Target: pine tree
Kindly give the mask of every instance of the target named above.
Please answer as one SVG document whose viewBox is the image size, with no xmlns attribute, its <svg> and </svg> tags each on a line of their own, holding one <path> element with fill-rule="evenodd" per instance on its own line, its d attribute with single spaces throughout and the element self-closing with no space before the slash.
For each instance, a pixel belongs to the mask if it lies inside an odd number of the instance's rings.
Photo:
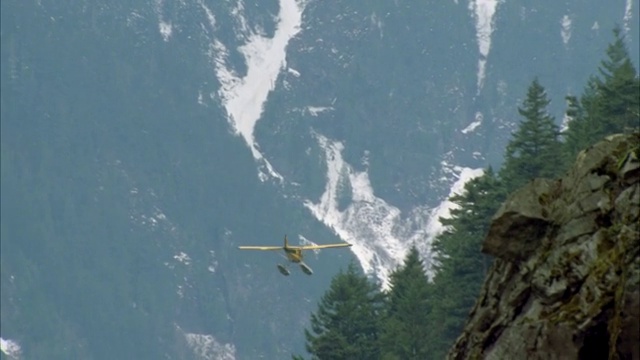
<svg viewBox="0 0 640 360">
<path fill-rule="evenodd" d="M 428 318 L 431 309 L 429 296 L 431 283 L 429 284 L 422 261 L 417 250 L 414 245 L 410 250 L 404 261 L 403 265 L 394 271 L 390 277 L 390 289 L 387 295 L 386 310 L 381 339 L 383 359 L 413 359 L 420 360 L 429 358 L 428 339 L 430 327 L 434 325 L 429 323 Z"/>
<path fill-rule="evenodd" d="M 508 191 L 513 191 L 536 177 L 555 177 L 561 169 L 562 163 L 558 161 L 560 153 L 560 143 L 558 139 L 559 129 L 553 117 L 547 113 L 546 108 L 550 102 L 545 91 L 536 78 L 529 87 L 523 106 L 518 108 L 519 114 L 525 118 L 520 124 L 519 128 L 507 146 L 505 157 L 505 162 L 501 170 L 500 176 L 504 180 Z"/>
<path fill-rule="evenodd" d="M 430 337 L 432 358 L 444 358 L 449 348 L 461 332 L 470 310 L 475 302 L 480 288 L 490 265 L 490 258 L 480 252 L 481 244 L 487 233 L 491 219 L 506 196 L 504 188 L 490 167 L 483 176 L 473 179 L 466 184 L 464 194 L 454 196 L 450 200 L 458 206 L 450 211 L 451 217 L 440 221 L 448 229 L 434 240 L 434 249 L 436 253 L 436 271 L 432 301 L 433 306 L 430 317 L 430 323 L 435 325 Z"/>
<path fill-rule="evenodd" d="M 371 360 L 380 358 L 379 342 L 380 320 L 383 302 L 383 296 L 378 287 L 357 270 L 355 265 L 351 262 L 346 272 L 341 271 L 333 278 L 329 289 L 322 297 L 316 313 L 311 315 L 311 330 L 305 330 L 306 346 L 313 359 L 354 359 Z"/>
<path fill-rule="evenodd" d="M 607 135 L 626 131 L 640 126 L 640 79 L 629 57 L 620 29 L 617 26 L 614 30 L 614 40 L 607 48 L 606 57 L 601 63 L 599 70 L 600 77 L 591 77 L 580 99 L 573 97 L 568 97 L 568 108 L 566 114 L 571 119 L 566 130 L 563 135 L 566 141 L 563 146 L 563 152 L 568 160 L 572 162 L 578 152 L 600 140 Z"/>
<path fill-rule="evenodd" d="M 602 77 L 598 82 L 598 93 L 600 97 L 600 114 L 603 118 L 605 134 L 623 132 L 630 128 L 635 128 L 639 127 L 640 105 L 640 80 L 632 63 L 620 28 L 617 25 L 614 29 L 614 41 L 608 47 L 606 52 L 607 58 L 601 62 L 599 70 Z"/>
<path fill-rule="evenodd" d="M 594 114 L 598 112 L 596 109 L 597 105 L 598 79 L 591 76 L 580 98 L 573 96 L 567 96 L 568 107 L 566 111 L 566 115 L 569 119 L 568 127 L 563 134 L 565 140 L 562 146 L 564 158 L 565 168 L 574 162 L 577 153 L 594 142 L 604 134 L 604 121 Z"/>
</svg>

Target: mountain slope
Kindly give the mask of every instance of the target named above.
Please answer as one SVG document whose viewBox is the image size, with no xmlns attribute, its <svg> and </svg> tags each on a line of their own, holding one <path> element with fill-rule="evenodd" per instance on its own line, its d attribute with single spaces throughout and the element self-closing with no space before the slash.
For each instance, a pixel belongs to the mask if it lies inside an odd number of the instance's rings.
<svg viewBox="0 0 640 360">
<path fill-rule="evenodd" d="M 281 358 L 303 350 L 302 328 L 332 275 L 353 258 L 382 283 L 414 241 L 429 264 L 431 239 L 442 228 L 437 219 L 452 205 L 445 200 L 486 165 L 499 163 L 509 131 L 518 119 L 515 106 L 534 74 L 547 87 L 558 122 L 563 110 L 562 96 L 579 90 L 602 57 L 614 23 L 622 23 L 631 35 L 638 31 L 637 1 L 617 1 L 615 5 L 585 6 L 576 0 L 538 9 L 516 1 L 395 2 L 368 4 L 356 1 L 176 1 L 124 2 L 45 1 L 2 1 L 1 16 L 2 221 L 0 337 L 20 346 L 23 358 L 267 358 Z M 315 276 L 282 278 L 273 266 L 281 257 L 237 252 L 238 244 L 279 245 L 285 232 L 293 241 L 354 242 L 353 252 L 331 251 L 307 255 Z M 638 54 L 638 38 L 629 37 L 630 54 Z"/>
</svg>

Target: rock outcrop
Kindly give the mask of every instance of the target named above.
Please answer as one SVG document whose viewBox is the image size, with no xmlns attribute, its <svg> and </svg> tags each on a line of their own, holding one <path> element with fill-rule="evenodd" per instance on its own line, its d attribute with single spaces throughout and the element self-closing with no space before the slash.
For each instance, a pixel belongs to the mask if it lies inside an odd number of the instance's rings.
<svg viewBox="0 0 640 360">
<path fill-rule="evenodd" d="M 448 355 L 452 359 L 640 359 L 640 218 L 640 160 L 640 133 L 611 136 L 579 154 L 575 165 L 559 180 L 535 180 L 510 196 L 494 217 L 482 250 L 496 257 L 465 327 Z"/>
</svg>

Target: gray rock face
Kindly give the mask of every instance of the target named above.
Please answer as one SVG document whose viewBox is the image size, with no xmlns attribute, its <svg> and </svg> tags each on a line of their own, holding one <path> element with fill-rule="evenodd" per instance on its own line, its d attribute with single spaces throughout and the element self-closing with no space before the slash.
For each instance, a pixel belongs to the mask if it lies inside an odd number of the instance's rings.
<svg viewBox="0 0 640 360">
<path fill-rule="evenodd" d="M 526 259 L 537 249 L 544 234 L 552 224 L 548 218 L 548 212 L 545 206 L 547 197 L 552 193 L 557 186 L 554 182 L 544 179 L 537 179 L 520 190 L 515 192 L 500 208 L 494 218 L 490 227 L 488 236 L 483 244 L 482 251 L 497 257 L 514 261 Z"/>
<path fill-rule="evenodd" d="M 638 160 L 640 133 L 611 136 L 579 154 L 575 164 L 564 177 L 556 181 L 537 179 L 511 195 L 494 217 L 482 251 L 497 258 L 487 278 L 463 332 L 447 356 L 452 359 L 640 359 L 640 183 L 640 164 Z"/>
</svg>

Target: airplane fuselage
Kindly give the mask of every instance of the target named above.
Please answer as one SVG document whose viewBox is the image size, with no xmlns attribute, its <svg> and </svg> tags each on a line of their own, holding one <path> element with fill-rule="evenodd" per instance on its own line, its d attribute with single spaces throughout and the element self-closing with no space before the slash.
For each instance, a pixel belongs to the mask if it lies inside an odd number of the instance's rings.
<svg viewBox="0 0 640 360">
<path fill-rule="evenodd" d="M 296 263 L 300 263 L 303 259 L 302 249 L 290 248 L 286 247 L 284 250 L 289 261 Z"/>
</svg>

